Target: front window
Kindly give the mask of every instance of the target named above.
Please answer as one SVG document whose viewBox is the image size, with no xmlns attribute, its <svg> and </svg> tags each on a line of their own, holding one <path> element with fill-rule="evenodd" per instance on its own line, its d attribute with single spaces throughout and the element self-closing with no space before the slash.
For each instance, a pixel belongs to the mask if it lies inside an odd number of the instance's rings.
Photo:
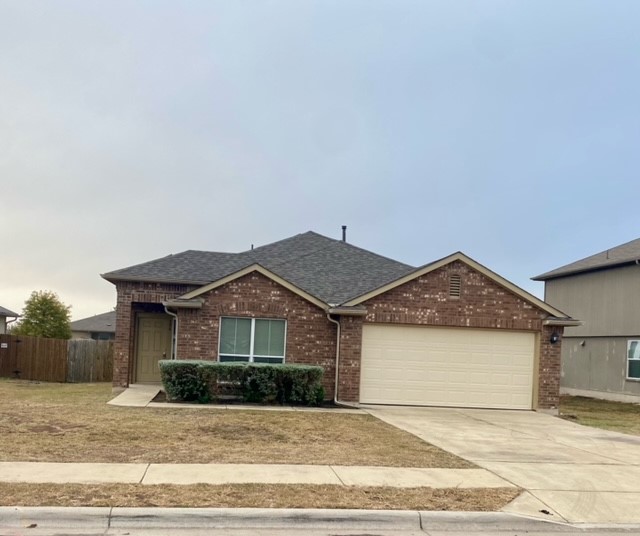
<svg viewBox="0 0 640 536">
<path fill-rule="evenodd" d="M 226 362 L 283 363 L 285 355 L 286 321 L 277 319 L 262 319 L 221 317 L 219 349 L 219 361 Z"/>
<path fill-rule="evenodd" d="M 628 340 L 627 359 L 627 379 L 640 379 L 640 340 Z"/>
</svg>

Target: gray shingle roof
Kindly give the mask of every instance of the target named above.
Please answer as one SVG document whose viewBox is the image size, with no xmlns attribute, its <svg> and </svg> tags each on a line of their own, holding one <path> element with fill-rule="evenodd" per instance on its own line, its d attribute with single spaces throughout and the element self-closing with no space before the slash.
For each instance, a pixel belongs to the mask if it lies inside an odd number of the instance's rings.
<svg viewBox="0 0 640 536">
<path fill-rule="evenodd" d="M 591 271 L 616 266 L 633 262 L 640 258 L 640 238 L 590 256 L 542 274 L 531 278 L 534 280 L 541 281 L 577 273 Z"/>
<path fill-rule="evenodd" d="M 328 304 L 339 304 L 392 281 L 414 270 L 414 267 L 392 260 L 344 242 L 326 237 L 311 231 L 240 253 L 228 253 L 197 251 L 191 250 L 130 267 L 103 274 L 104 278 L 111 281 L 124 280 L 137 280 L 195 284 L 202 285 L 213 282 L 253 264 L 257 263 L 310 294 Z"/>
<path fill-rule="evenodd" d="M 109 311 L 109 312 L 78 320 L 71 322 L 70 325 L 72 331 L 97 332 L 104 332 L 115 333 L 116 315 L 116 311 Z"/>
<path fill-rule="evenodd" d="M 12 311 L 1 306 L 0 307 L 0 316 L 7 317 L 17 317 L 20 315 L 19 314 Z"/>
</svg>

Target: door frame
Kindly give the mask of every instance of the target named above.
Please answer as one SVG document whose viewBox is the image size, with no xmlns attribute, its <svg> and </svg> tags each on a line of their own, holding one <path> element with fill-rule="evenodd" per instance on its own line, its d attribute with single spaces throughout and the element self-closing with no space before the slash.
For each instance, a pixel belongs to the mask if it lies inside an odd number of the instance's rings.
<svg viewBox="0 0 640 536">
<path fill-rule="evenodd" d="M 131 373 L 132 379 L 131 383 L 138 383 L 138 363 L 139 337 L 140 330 L 139 328 L 140 320 L 145 318 L 164 317 L 170 319 L 169 336 L 169 340 L 170 352 L 173 352 L 173 332 L 175 319 L 165 313 L 159 313 L 141 312 L 136 314 L 135 322 L 134 351 L 133 353 L 134 357 L 132 361 L 132 369 Z M 171 353 L 168 357 L 171 358 Z"/>
</svg>

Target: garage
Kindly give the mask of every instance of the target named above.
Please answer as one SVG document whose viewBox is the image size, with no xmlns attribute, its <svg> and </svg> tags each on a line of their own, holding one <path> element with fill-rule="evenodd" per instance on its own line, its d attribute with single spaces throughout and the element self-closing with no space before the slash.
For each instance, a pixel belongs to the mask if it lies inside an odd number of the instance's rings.
<svg viewBox="0 0 640 536">
<path fill-rule="evenodd" d="M 363 327 L 360 396 L 361 403 L 379 404 L 422 405 L 511 409 L 531 409 L 533 402 L 533 385 L 536 338 L 534 333 L 491 329 L 449 328 L 402 325 L 365 324 Z"/>
</svg>

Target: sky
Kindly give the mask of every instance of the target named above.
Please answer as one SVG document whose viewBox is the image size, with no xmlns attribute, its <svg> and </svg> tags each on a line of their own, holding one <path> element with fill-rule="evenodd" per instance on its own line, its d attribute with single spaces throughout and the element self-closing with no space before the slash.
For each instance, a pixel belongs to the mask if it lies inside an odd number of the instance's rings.
<svg viewBox="0 0 640 536">
<path fill-rule="evenodd" d="M 530 277 L 639 237 L 634 200 L 640 196 L 640 3 L 636 0 L 455 0 L 228 0 L 224 1 L 102 0 L 0 0 L 0 226 L 1 230 L 0 305 L 19 312 L 33 290 L 54 290 L 77 319 L 113 309 L 116 289 L 99 274 L 189 249 L 238 252 L 310 230 L 339 239 L 342 225 L 348 225 L 348 242 L 417 267 L 459 250 L 540 297 L 544 287 Z"/>
</svg>

